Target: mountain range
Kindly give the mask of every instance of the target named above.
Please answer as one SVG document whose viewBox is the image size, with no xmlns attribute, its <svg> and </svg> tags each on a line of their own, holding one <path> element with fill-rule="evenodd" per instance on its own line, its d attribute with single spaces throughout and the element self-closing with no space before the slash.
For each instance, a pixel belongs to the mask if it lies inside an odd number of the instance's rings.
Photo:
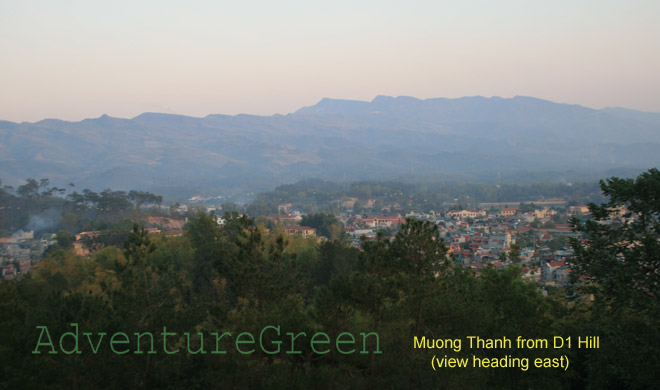
<svg viewBox="0 0 660 390">
<path fill-rule="evenodd" d="M 129 120 L 106 116 L 74 122 L 49 119 L 33 123 L 0 122 L 0 178 L 4 184 L 16 185 L 26 178 L 49 178 L 54 183 L 75 183 L 88 188 L 141 189 L 172 193 L 224 192 L 229 193 L 266 190 L 280 184 L 313 177 L 332 180 L 392 179 L 413 177 L 449 180 L 541 180 L 563 180 L 615 170 L 643 170 L 660 165 L 660 114 L 617 108 L 593 109 L 575 105 L 561 104 L 530 97 L 499 98 L 469 97 L 455 99 L 376 96 L 371 102 L 324 98 L 316 104 L 286 115 L 261 116 L 247 115 L 210 115 L 203 118 L 147 112 Z"/>
</svg>

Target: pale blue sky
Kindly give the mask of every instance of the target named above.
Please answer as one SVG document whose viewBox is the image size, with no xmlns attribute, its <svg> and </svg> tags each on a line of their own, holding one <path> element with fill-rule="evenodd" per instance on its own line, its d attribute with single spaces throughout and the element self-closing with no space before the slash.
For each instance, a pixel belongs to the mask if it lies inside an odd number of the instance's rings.
<svg viewBox="0 0 660 390">
<path fill-rule="evenodd" d="M 48 118 L 75 120 L 103 115 L 132 117 L 146 111 L 175 113 L 196 116 L 244 113 L 259 114 L 288 113 L 326 97 L 369 100 L 378 95 L 428 97 L 503 96 L 525 95 L 591 107 L 620 106 L 660 113 L 660 1 L 355 1 L 184 1 L 0 1 L 0 120 L 33 121 Z"/>
</svg>

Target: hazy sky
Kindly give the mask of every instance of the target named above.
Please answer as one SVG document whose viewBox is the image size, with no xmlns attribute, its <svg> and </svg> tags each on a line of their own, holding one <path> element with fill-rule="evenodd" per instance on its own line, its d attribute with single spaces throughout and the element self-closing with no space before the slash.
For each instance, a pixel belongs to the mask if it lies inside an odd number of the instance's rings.
<svg viewBox="0 0 660 390">
<path fill-rule="evenodd" d="M 46 118 L 78 120 L 103 114 L 128 118 L 144 112 L 166 112 L 197 116 L 244 113 L 257 114 L 288 113 L 326 97 L 369 100 L 378 95 L 428 97 L 503 96 L 525 95 L 597 108 L 613 105 L 660 113 L 660 0 L 580 1 L 358 1 L 136 1 L 0 1 L 0 120 L 35 121 Z"/>
</svg>

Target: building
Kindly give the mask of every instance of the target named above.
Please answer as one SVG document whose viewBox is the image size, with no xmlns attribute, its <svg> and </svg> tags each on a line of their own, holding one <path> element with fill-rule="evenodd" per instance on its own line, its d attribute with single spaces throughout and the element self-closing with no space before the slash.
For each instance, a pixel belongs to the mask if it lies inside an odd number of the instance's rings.
<svg viewBox="0 0 660 390">
<path fill-rule="evenodd" d="M 499 234 L 493 234 L 488 237 L 488 242 L 485 248 L 492 249 L 499 249 L 510 248 L 511 244 L 513 243 L 511 234 L 508 232 L 504 232 Z"/>
<path fill-rule="evenodd" d="M 281 214 L 289 214 L 292 207 L 293 207 L 292 203 L 284 203 L 286 204 L 282 204 L 278 205 L 278 213 Z"/>
<path fill-rule="evenodd" d="M 551 262 L 546 262 L 543 266 L 543 279 L 547 281 L 551 281 L 556 279 L 555 271 L 561 268 L 566 267 L 566 265 L 565 261 L 555 261 Z"/>
<path fill-rule="evenodd" d="M 297 237 L 301 237 L 305 239 L 316 236 L 316 229 L 310 227 L 302 226 L 292 226 L 283 226 L 283 231 L 288 234 Z"/>
<path fill-rule="evenodd" d="M 87 231 L 76 234 L 74 244 L 73 242 L 74 252 L 76 255 L 85 256 L 90 256 L 93 252 L 86 247 L 85 248 L 84 242 L 86 237 L 92 239 L 100 235 L 101 231 Z"/>
<path fill-rule="evenodd" d="M 284 214 L 278 214 L 274 215 L 267 215 L 266 217 L 267 219 L 272 221 L 277 224 L 277 223 L 281 223 L 287 225 L 294 225 L 302 220 L 302 218 L 300 215 Z"/>
<path fill-rule="evenodd" d="M 177 219 L 165 217 L 149 216 L 147 219 L 147 224 L 153 227 L 161 228 L 167 230 L 182 230 L 186 222 L 184 219 Z"/>
<path fill-rule="evenodd" d="M 375 228 L 380 228 L 387 227 L 391 228 L 396 227 L 405 222 L 405 219 L 397 216 L 377 216 L 373 217 L 365 218 L 360 221 L 363 224 L 368 227 Z"/>
<path fill-rule="evenodd" d="M 31 259 L 29 258 L 24 257 L 20 258 L 17 258 L 16 261 L 18 264 L 19 270 L 21 273 L 25 273 L 30 270 L 32 265 L 31 263 Z"/>
<path fill-rule="evenodd" d="M 557 214 L 557 211 L 546 208 L 539 210 L 534 210 L 533 213 L 534 217 L 538 219 L 548 219 Z"/>
<path fill-rule="evenodd" d="M 452 210 L 446 213 L 446 218 L 455 218 L 464 219 L 471 218 L 473 219 L 479 217 L 485 217 L 488 213 L 484 210 L 474 210 L 466 209 L 464 210 Z"/>
<path fill-rule="evenodd" d="M 589 213 L 589 211 L 588 206 L 584 205 L 581 205 L 577 206 L 570 206 L 569 209 L 569 214 L 576 215 L 585 215 Z"/>
<path fill-rule="evenodd" d="M 499 215 L 505 217 L 511 217 L 515 215 L 518 211 L 518 208 L 504 208 L 500 210 Z"/>
<path fill-rule="evenodd" d="M 2 277 L 5 279 L 10 279 L 16 276 L 17 272 L 16 269 L 13 264 L 9 264 L 2 267 Z"/>
</svg>

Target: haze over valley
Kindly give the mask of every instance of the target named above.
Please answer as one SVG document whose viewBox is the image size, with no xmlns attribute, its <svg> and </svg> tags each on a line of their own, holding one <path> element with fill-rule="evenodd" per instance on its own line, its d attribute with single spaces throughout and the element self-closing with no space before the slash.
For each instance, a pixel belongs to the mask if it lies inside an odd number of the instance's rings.
<svg viewBox="0 0 660 390">
<path fill-rule="evenodd" d="M 612 173 L 631 175 L 650 167 L 660 165 L 660 114 L 618 108 L 592 109 L 576 105 L 561 104 L 529 97 L 500 98 L 468 97 L 456 99 L 430 99 L 378 96 L 370 102 L 324 98 L 316 104 L 286 115 L 261 116 L 245 115 L 210 115 L 202 118 L 147 112 L 129 120 L 106 116 L 74 122 L 50 119 L 32 123 L 0 122 L 0 176 L 4 184 L 17 185 L 25 179 L 46 177 L 61 185 L 71 182 L 95 189 L 110 188 L 155 190 L 171 196 L 218 192 L 229 194 L 267 190 L 281 184 L 309 178 L 339 181 L 395 179 L 412 179 L 495 183 L 499 182 L 592 180 Z"/>
</svg>

